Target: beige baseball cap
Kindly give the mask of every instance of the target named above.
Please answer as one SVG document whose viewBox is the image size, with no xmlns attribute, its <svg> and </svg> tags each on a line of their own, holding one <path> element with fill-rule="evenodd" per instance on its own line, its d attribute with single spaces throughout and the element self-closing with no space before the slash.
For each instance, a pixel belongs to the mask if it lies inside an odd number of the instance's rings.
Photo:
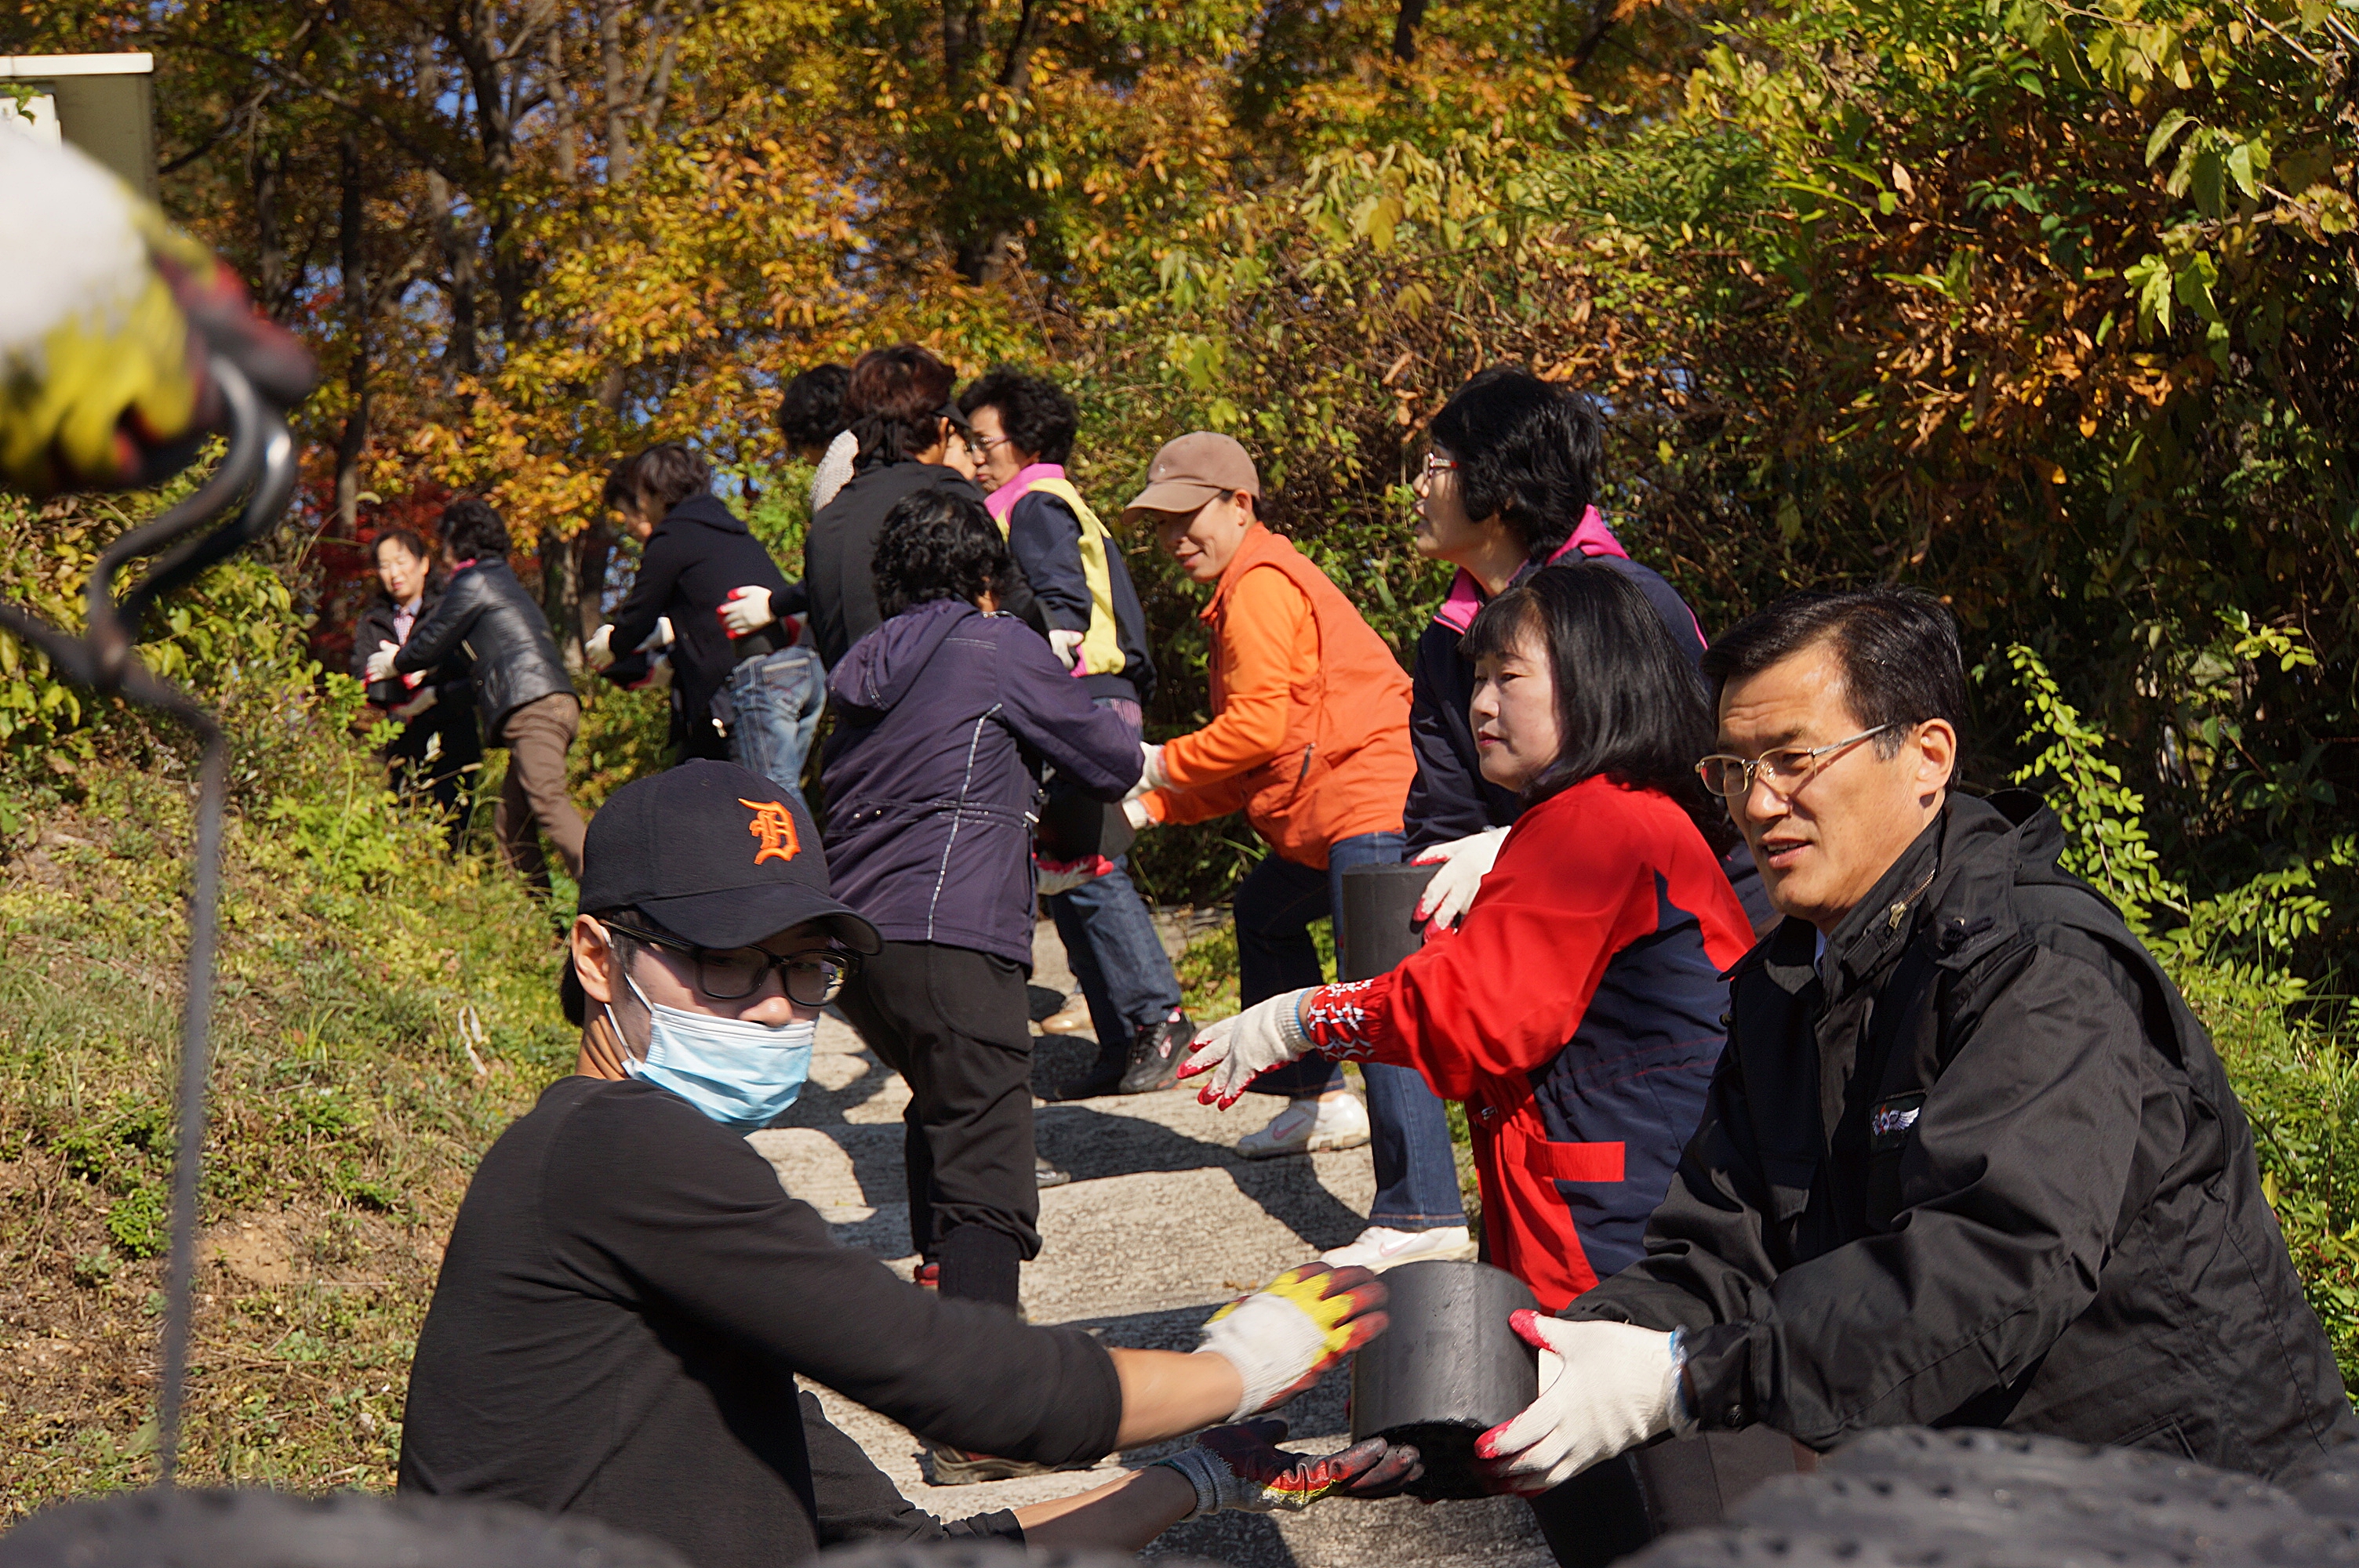
<svg viewBox="0 0 2359 1568">
<path fill-rule="evenodd" d="M 1259 500 L 1262 492 L 1256 466 L 1243 446 L 1229 436 L 1200 430 L 1184 435 L 1162 446 L 1150 464 L 1147 485 L 1124 508 L 1125 520 L 1142 511 L 1190 513 L 1217 497 L 1241 491 Z"/>
</svg>

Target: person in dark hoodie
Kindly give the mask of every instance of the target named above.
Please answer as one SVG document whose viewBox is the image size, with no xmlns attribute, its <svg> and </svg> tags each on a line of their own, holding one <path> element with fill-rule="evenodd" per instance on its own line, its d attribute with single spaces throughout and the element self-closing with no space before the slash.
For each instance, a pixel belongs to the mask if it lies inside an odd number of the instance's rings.
<svg viewBox="0 0 2359 1568">
<path fill-rule="evenodd" d="M 399 646 L 383 643 L 365 663 L 364 677 L 373 683 L 439 667 L 463 646 L 473 656 L 472 679 L 484 745 L 510 749 L 507 773 L 495 816 L 495 835 L 505 860 L 538 889 L 549 886 L 539 836 L 545 831 L 571 875 L 579 876 L 585 824 L 567 792 L 566 758 L 579 728 L 580 705 L 540 607 L 518 582 L 507 563 L 510 536 L 496 511 L 477 496 L 461 496 L 446 506 L 440 520 L 453 574 L 442 597 Z"/>
<path fill-rule="evenodd" d="M 1701 659 L 1706 643 L 1697 617 L 1667 579 L 1632 558 L 1592 503 L 1602 450 L 1603 424 L 1589 399 L 1511 366 L 1495 366 L 1474 374 L 1451 399 L 1430 427 L 1430 448 L 1417 477 L 1413 542 L 1420 554 L 1460 568 L 1447 596 L 1418 643 L 1414 659 L 1411 735 L 1418 767 L 1403 816 L 1412 861 L 1440 864 L 1420 903 L 1417 918 L 1448 927 L 1464 912 L 1522 806 L 1516 795 L 1484 781 L 1468 714 L 1475 674 L 1460 643 L 1482 607 L 1547 564 L 1587 558 L 1603 561 L 1639 588 L 1692 665 Z M 1758 933 L 1777 923 L 1756 871 L 1740 845 L 1723 864 Z"/>
<path fill-rule="evenodd" d="M 1036 899 L 1031 837 L 1042 762 L 1103 799 L 1117 800 L 1139 779 L 1144 757 L 1136 732 L 1118 713 L 1096 707 L 1035 632 L 997 610 L 997 591 L 1014 568 L 998 529 L 971 487 L 937 487 L 903 498 L 886 517 L 874 551 L 878 604 L 888 619 L 848 649 L 829 677 L 838 721 L 821 770 L 828 816 L 823 846 L 839 896 L 877 927 L 885 946 L 843 993 L 842 1009 L 871 1047 L 910 1083 L 905 1150 L 914 1249 L 934 1263 L 942 1293 L 1016 1307 L 1021 1263 L 1038 1253 L 1027 997 Z M 1009 1462 L 933 1447 L 928 1470 L 939 1485 L 1021 1473 Z"/>
<path fill-rule="evenodd" d="M 972 384 L 958 399 L 972 426 L 983 477 L 995 487 L 985 500 L 1036 598 L 1051 647 L 1098 707 L 1114 709 L 1143 732 L 1143 711 L 1156 686 L 1144 618 L 1120 546 L 1068 478 L 1064 468 L 1078 429 L 1078 410 L 1071 395 L 1046 379 L 999 367 Z M 1119 857 L 1094 857 L 1098 871 L 1059 891 L 1042 890 L 1087 1004 L 1100 1050 L 1093 1067 L 1053 1091 L 1059 1099 L 1148 1092 L 1174 1085 L 1182 1044 L 1195 1031 L 1180 1006 L 1180 987 L 1147 908 Z"/>
<path fill-rule="evenodd" d="M 671 656 L 682 719 L 680 757 L 734 761 L 799 795 L 804 760 L 823 703 L 822 671 L 814 652 L 797 643 L 805 598 L 799 584 L 789 584 L 766 549 L 711 491 L 712 471 L 701 458 L 678 443 L 663 443 L 629 459 L 614 503 L 625 527 L 643 543 L 638 576 L 610 623 L 594 633 L 586 651 L 593 667 L 603 667 L 669 623 Z"/>
<path fill-rule="evenodd" d="M 433 670 L 367 684 L 366 699 L 403 728 L 384 753 L 396 788 L 419 792 L 432 800 L 446 821 L 448 839 L 455 852 L 464 832 L 466 812 L 461 806 L 481 762 L 468 655 L 462 647 Z M 382 590 L 365 608 L 356 626 L 352 644 L 352 674 L 364 679 L 369 656 L 388 642 L 397 649 L 441 597 L 446 583 L 433 568 L 432 550 L 413 530 L 396 528 L 380 533 L 372 546 Z"/>
</svg>

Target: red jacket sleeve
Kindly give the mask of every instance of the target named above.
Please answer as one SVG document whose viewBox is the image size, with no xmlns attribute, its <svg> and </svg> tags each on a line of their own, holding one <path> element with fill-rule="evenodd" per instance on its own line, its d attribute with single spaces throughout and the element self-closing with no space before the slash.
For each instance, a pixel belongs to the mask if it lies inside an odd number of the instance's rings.
<svg viewBox="0 0 2359 1568">
<path fill-rule="evenodd" d="M 1668 866 L 1658 817 L 1630 792 L 1601 779 L 1584 782 L 1526 813 L 1511 830 L 1457 933 L 1440 933 L 1385 977 L 1354 987 L 1323 987 L 1299 1009 L 1306 1030 L 1325 1054 L 1415 1067 L 1443 1098 L 1468 1100 L 1483 1084 L 1528 1073 L 1549 1063 L 1575 1034 L 1610 961 L 1625 946 L 1658 928 L 1658 866 Z"/>
</svg>

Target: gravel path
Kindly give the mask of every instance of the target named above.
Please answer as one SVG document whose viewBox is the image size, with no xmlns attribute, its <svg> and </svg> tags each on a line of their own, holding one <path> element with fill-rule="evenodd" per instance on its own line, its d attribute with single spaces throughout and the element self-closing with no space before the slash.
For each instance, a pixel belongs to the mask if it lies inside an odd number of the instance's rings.
<svg viewBox="0 0 2359 1568">
<path fill-rule="evenodd" d="M 1265 1119 L 1250 1103 L 1226 1114 L 1199 1106 L 1190 1093 L 1173 1092 L 1038 1107 L 1038 1148 L 1074 1180 L 1041 1194 L 1043 1252 L 1024 1272 L 1024 1306 L 1032 1322 L 1083 1324 L 1123 1346 L 1192 1348 L 1197 1326 L 1222 1303 L 1358 1232 L 1373 1187 L 1367 1150 L 1259 1162 L 1239 1160 L 1231 1146 Z M 906 1088 L 832 1016 L 821 1022 L 811 1079 L 788 1126 L 753 1135 L 789 1192 L 820 1208 L 842 1241 L 874 1250 L 906 1277 L 911 1270 L 900 1153 Z M 1506 1500 L 1435 1504 L 1329 1502 L 1299 1515 L 1234 1515 L 1178 1527 L 1159 1538 L 1147 1555 L 1191 1555 L 1249 1568 L 1541 1568 L 1551 1561 L 1523 1504 Z M 898 1425 L 821 1389 L 828 1411 L 921 1508 L 950 1519 L 1082 1491 L 1166 1450 L 1141 1450 L 1104 1461 L 1094 1470 L 960 1487 L 931 1487 L 919 1476 L 917 1442 Z M 1339 1370 L 1278 1412 L 1293 1424 L 1290 1444 L 1322 1452 L 1346 1442 L 1345 1374 Z M 1066 1077 L 1094 1053 L 1088 1038 L 1042 1037 L 1036 1051 L 1036 1086 Z M 1054 928 L 1043 922 L 1037 934 L 1035 983 L 1066 991 L 1073 987 Z"/>
</svg>

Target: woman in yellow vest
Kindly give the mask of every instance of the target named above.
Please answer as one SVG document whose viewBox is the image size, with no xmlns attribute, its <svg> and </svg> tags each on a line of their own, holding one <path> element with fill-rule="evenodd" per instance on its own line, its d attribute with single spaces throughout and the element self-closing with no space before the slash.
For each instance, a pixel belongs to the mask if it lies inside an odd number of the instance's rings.
<svg viewBox="0 0 2359 1568">
<path fill-rule="evenodd" d="M 1038 618 L 1058 656 L 1100 708 L 1114 708 L 1139 732 L 1155 681 L 1142 611 L 1118 545 L 1068 478 L 1063 468 L 1078 428 L 1073 399 L 1050 382 L 1001 367 L 973 382 L 958 399 L 972 428 L 989 507 L 1034 594 Z M 1171 1087 L 1193 1025 L 1181 1011 L 1179 983 L 1146 907 L 1116 856 L 1097 873 L 1046 899 L 1098 1033 L 1101 1053 L 1092 1069 L 1054 1091 L 1060 1100 Z"/>
</svg>

